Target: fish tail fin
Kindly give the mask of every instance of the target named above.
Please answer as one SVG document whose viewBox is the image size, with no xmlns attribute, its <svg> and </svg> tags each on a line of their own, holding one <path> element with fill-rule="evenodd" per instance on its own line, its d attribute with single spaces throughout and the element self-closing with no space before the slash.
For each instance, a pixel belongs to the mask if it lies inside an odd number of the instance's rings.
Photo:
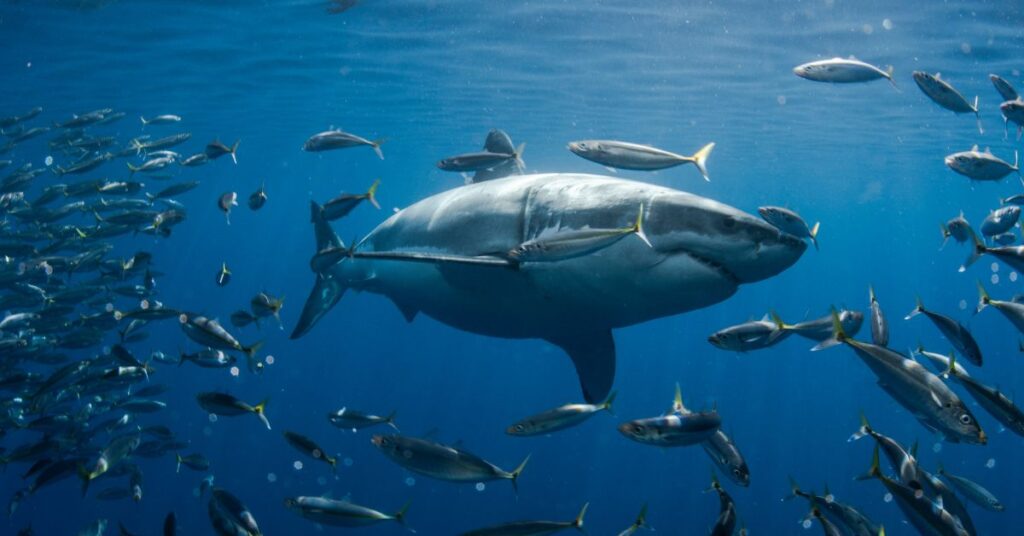
<svg viewBox="0 0 1024 536">
<path fill-rule="evenodd" d="M 788 330 L 792 328 L 792 326 L 786 325 L 784 322 L 775 310 L 769 310 L 769 319 L 775 324 L 775 328 L 769 336 L 768 340 L 771 342 L 775 340 Z"/>
<path fill-rule="evenodd" d="M 811 351 L 818 351 L 830 348 L 848 340 L 849 338 L 842 326 L 838 313 L 834 307 L 831 308 L 832 330 L 832 336 L 812 348 Z"/>
<path fill-rule="evenodd" d="M 79 464 L 77 470 L 78 475 L 82 481 L 81 494 L 83 497 L 87 494 L 89 486 L 94 477 L 83 464 Z"/>
<path fill-rule="evenodd" d="M 406 519 L 407 511 L 412 501 L 408 501 L 392 516 L 394 520 L 404 527 L 414 533 L 417 532 L 406 525 Z"/>
<path fill-rule="evenodd" d="M 971 252 L 958 271 L 963 272 L 980 258 L 983 254 L 987 252 L 987 246 L 982 242 L 974 231 L 970 228 L 968 229 L 972 242 Z"/>
<path fill-rule="evenodd" d="M 631 230 L 635 234 L 649 247 L 653 248 L 653 246 L 649 240 L 643 229 L 644 205 L 641 203 L 636 220 Z"/>
<path fill-rule="evenodd" d="M 672 413 L 686 413 L 687 410 L 683 402 L 683 397 L 682 397 L 680 384 L 677 382 L 675 386 L 674 399 L 673 397 Z"/>
<path fill-rule="evenodd" d="M 886 77 L 890 82 L 893 88 L 898 92 L 902 92 L 898 85 L 896 83 L 893 77 L 894 73 L 894 66 L 891 65 L 886 68 L 885 73 Z"/>
<path fill-rule="evenodd" d="M 134 166 L 130 163 L 126 163 L 127 166 L 130 171 L 130 176 L 133 176 L 135 172 L 136 172 L 141 168 L 138 166 Z"/>
<path fill-rule="evenodd" d="M 53 168 L 51 168 L 53 173 L 59 177 L 64 175 L 65 171 L 62 167 L 58 166 L 53 166 Z"/>
<path fill-rule="evenodd" d="M 516 148 L 513 154 L 516 165 L 520 173 L 524 172 L 525 167 L 525 163 L 522 158 L 522 156 L 525 150 L 526 145 L 525 141 Z"/>
<path fill-rule="evenodd" d="M 715 143 L 711 142 L 704 146 L 694 154 L 691 158 L 694 163 L 705 180 L 709 182 L 710 180 L 706 167 L 707 160 L 715 147 Z"/>
<path fill-rule="evenodd" d="M 991 301 L 991 299 L 986 290 L 984 286 L 980 280 L 978 280 L 977 285 L 978 290 L 979 294 L 979 301 L 976 309 L 976 313 L 982 311 L 985 307 L 989 305 Z"/>
<path fill-rule="evenodd" d="M 817 236 L 820 228 L 820 222 L 816 222 L 814 226 L 810 229 L 809 234 L 810 239 L 816 250 L 819 250 L 819 245 L 817 240 Z"/>
<path fill-rule="evenodd" d="M 240 139 L 234 143 L 230 149 L 230 155 L 233 161 L 233 163 L 237 165 L 237 151 L 240 143 Z"/>
<path fill-rule="evenodd" d="M 648 508 L 648 504 L 644 503 L 634 522 L 633 526 L 638 528 L 642 527 L 647 526 L 646 519 Z"/>
<path fill-rule="evenodd" d="M 180 473 L 183 457 L 179 454 L 181 453 L 175 453 L 176 461 L 176 473 Z"/>
<path fill-rule="evenodd" d="M 855 480 L 868 480 L 872 478 L 878 478 L 882 476 L 880 468 L 879 447 L 876 442 L 873 452 L 871 465 L 868 471 L 864 474 L 855 478 Z"/>
<path fill-rule="evenodd" d="M 386 141 L 386 138 L 378 138 L 378 139 L 371 141 L 371 146 L 378 157 L 382 160 L 384 160 L 384 156 L 380 146 Z"/>
<path fill-rule="evenodd" d="M 945 379 L 948 379 L 951 375 L 956 377 L 956 371 L 957 369 L 955 353 L 951 351 L 949 355 L 949 363 L 945 371 L 942 372 L 940 376 Z"/>
<path fill-rule="evenodd" d="M 377 209 L 382 209 L 378 202 L 375 196 L 377 190 L 382 179 L 377 178 L 379 179 L 375 180 L 366 193 L 366 197 L 369 202 Z"/>
<path fill-rule="evenodd" d="M 572 527 L 578 530 L 583 531 L 584 523 L 584 517 L 589 506 L 589 501 L 582 506 L 580 511 L 572 523 Z"/>
<path fill-rule="evenodd" d="M 401 432 L 395 423 L 395 417 L 397 413 L 397 410 L 394 410 L 386 416 L 384 422 L 389 426 L 397 432 Z"/>
<path fill-rule="evenodd" d="M 790 493 L 781 500 L 785 501 L 791 500 L 799 496 L 801 491 L 797 483 L 791 475 L 788 477 L 790 485 Z"/>
<path fill-rule="evenodd" d="M 617 395 L 617 391 L 612 391 L 601 405 L 601 409 L 605 410 L 614 415 L 613 406 L 614 401 Z"/>
<path fill-rule="evenodd" d="M 255 356 L 259 349 L 263 346 L 264 342 L 260 341 L 248 347 L 243 347 L 242 349 L 246 356 L 251 358 L 255 357 Z"/>
<path fill-rule="evenodd" d="M 940 250 L 944 248 L 948 241 L 951 235 L 948 229 L 944 223 L 940 223 L 940 232 L 943 238 L 943 241 L 940 247 Z"/>
<path fill-rule="evenodd" d="M 866 417 L 862 411 L 860 415 L 860 420 L 861 424 L 859 428 L 852 434 L 848 441 L 855 441 L 860 439 L 870 434 L 871 428 L 869 423 Z"/>
<path fill-rule="evenodd" d="M 916 301 L 915 307 L 905 316 L 905 320 L 908 320 L 916 316 L 924 311 L 923 303 L 919 295 L 915 297 Z"/>
<path fill-rule="evenodd" d="M 269 401 L 269 397 L 263 400 L 255 406 L 253 407 L 253 411 L 269 431 L 271 428 L 270 423 L 265 414 L 265 409 Z"/>
<path fill-rule="evenodd" d="M 532 454 L 530 454 L 523 460 L 515 470 L 510 473 L 509 477 L 511 481 L 514 491 L 518 494 L 518 478 L 529 461 Z"/>
<path fill-rule="evenodd" d="M 145 116 L 140 116 L 140 120 L 143 126 L 145 126 L 149 124 L 149 120 L 148 122 L 144 117 Z"/>
<path fill-rule="evenodd" d="M 974 111 L 976 118 L 976 123 L 980 134 L 984 135 L 984 131 L 981 120 L 978 106 L 979 102 L 979 98 L 977 95 L 974 100 Z"/>
</svg>

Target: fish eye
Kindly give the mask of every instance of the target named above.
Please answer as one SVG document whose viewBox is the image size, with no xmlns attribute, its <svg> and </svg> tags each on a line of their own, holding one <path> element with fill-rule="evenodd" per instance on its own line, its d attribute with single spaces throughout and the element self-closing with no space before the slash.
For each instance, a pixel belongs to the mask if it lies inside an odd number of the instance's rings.
<svg viewBox="0 0 1024 536">
<path fill-rule="evenodd" d="M 640 425 L 635 425 L 634 428 L 634 433 L 639 435 L 644 433 L 644 426 Z"/>
<path fill-rule="evenodd" d="M 516 424 L 514 428 L 516 430 L 514 431 L 521 432 L 525 430 L 525 429 L 524 425 L 520 424 Z"/>
<path fill-rule="evenodd" d="M 963 425 L 967 425 L 972 424 L 973 420 L 970 415 L 966 414 L 962 414 L 959 419 L 960 421 Z"/>
</svg>

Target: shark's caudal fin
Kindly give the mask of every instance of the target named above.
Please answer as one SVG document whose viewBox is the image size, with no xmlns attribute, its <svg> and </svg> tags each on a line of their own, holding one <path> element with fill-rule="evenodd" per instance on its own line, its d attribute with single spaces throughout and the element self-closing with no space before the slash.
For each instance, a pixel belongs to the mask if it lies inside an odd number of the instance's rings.
<svg viewBox="0 0 1024 536">
<path fill-rule="evenodd" d="M 291 339 L 296 339 L 307 333 L 320 318 L 336 305 L 346 290 L 346 286 L 339 280 L 329 273 L 316 275 L 316 280 L 312 290 L 304 305 L 298 322 L 291 335 Z M 314 228 L 317 252 L 332 248 L 344 248 L 343 243 L 323 216 L 321 206 L 311 201 L 311 218 Z"/>
<path fill-rule="evenodd" d="M 548 338 L 550 342 L 562 348 L 572 360 L 576 369 L 585 400 L 592 404 L 599 404 L 607 398 L 613 385 L 616 365 L 615 344 L 610 330 L 598 330 L 591 332 L 582 332 L 560 335 L 556 338 Z"/>
</svg>

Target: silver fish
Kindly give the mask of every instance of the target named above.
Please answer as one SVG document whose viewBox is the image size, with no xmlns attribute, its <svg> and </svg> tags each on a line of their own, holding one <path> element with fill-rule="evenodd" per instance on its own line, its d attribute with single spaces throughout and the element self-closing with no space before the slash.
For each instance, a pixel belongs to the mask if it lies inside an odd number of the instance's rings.
<svg viewBox="0 0 1024 536">
<path fill-rule="evenodd" d="M 898 89 L 892 77 L 893 67 L 889 66 L 885 71 L 875 66 L 858 60 L 852 56 L 846 59 L 837 57 L 805 63 L 794 68 L 793 71 L 796 76 L 813 81 L 832 83 L 853 83 L 866 82 L 884 78 L 889 80 L 893 87 Z"/>
<path fill-rule="evenodd" d="M 972 104 L 948 82 L 941 79 L 941 73 L 932 75 L 923 71 L 913 71 L 913 77 L 914 81 L 925 95 L 938 105 L 957 114 L 966 113 L 973 113 L 976 117 L 979 133 L 984 134 L 978 110 L 978 97 L 976 96 Z"/>
<path fill-rule="evenodd" d="M 611 168 L 646 171 L 660 170 L 688 163 L 694 164 L 706 181 L 710 181 L 706 167 L 707 160 L 716 144 L 710 142 L 690 157 L 681 155 L 650 146 L 614 140 L 582 140 L 568 143 L 568 149 L 578 156 L 605 166 Z"/>
</svg>

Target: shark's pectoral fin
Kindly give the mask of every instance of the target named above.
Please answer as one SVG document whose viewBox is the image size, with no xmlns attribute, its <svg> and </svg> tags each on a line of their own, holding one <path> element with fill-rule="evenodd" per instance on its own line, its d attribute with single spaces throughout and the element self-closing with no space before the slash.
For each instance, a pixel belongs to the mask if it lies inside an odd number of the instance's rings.
<svg viewBox="0 0 1024 536">
<path fill-rule="evenodd" d="M 547 339 L 552 343 L 562 348 L 572 360 L 576 369 L 585 400 L 590 403 L 598 404 L 606 399 L 611 390 L 614 380 L 616 364 L 615 345 L 611 331 L 606 329 L 588 332 L 575 332 Z"/>
<path fill-rule="evenodd" d="M 340 299 L 347 288 L 332 275 L 319 275 L 313 288 L 303 307 L 299 320 L 290 337 L 292 339 L 296 339 L 307 333 L 319 319 L 331 309 Z"/>
</svg>

